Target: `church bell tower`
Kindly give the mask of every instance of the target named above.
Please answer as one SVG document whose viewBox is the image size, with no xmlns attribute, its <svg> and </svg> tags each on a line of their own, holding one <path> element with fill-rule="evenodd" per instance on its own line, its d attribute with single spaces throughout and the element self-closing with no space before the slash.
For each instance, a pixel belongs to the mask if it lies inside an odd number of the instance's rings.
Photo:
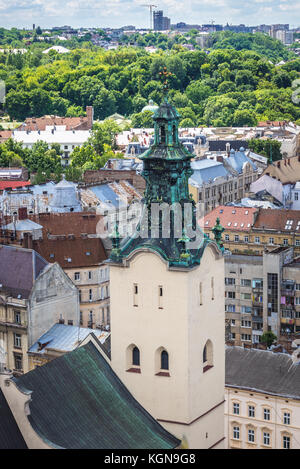
<svg viewBox="0 0 300 469">
<path fill-rule="evenodd" d="M 180 142 L 178 136 L 179 114 L 165 96 L 161 105 L 154 114 L 155 139 L 153 145 L 141 156 L 144 168 L 142 174 L 146 181 L 142 218 L 134 234 L 120 241 L 118 230 L 113 235 L 113 246 L 110 263 L 111 321 L 111 363 L 114 370 L 140 404 L 169 431 L 180 439 L 186 439 L 189 449 L 204 448 L 223 448 L 224 444 L 225 329 L 224 304 L 224 259 L 221 245 L 207 238 L 198 227 L 194 202 L 189 194 L 188 181 L 192 173 L 191 166 L 192 155 Z M 176 206 L 175 210 L 170 210 L 170 227 L 167 237 L 163 235 L 164 212 L 155 220 L 151 213 L 156 204 L 165 207 Z M 182 212 L 176 225 L 176 210 Z"/>
</svg>

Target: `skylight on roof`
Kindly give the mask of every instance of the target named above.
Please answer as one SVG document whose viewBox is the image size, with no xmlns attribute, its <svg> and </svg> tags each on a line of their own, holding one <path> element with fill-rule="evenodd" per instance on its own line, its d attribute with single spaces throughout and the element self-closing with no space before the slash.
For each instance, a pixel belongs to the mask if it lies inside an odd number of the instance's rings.
<svg viewBox="0 0 300 469">
<path fill-rule="evenodd" d="M 231 226 L 231 222 L 228 222 L 228 226 Z"/>
<path fill-rule="evenodd" d="M 248 215 L 249 213 L 248 209 L 246 212 L 245 210 L 245 215 Z"/>
</svg>

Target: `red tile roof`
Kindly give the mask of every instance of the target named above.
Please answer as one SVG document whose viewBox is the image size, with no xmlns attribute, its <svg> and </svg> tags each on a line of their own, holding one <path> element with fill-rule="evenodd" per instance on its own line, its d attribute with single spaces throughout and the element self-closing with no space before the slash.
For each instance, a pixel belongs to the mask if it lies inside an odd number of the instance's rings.
<svg viewBox="0 0 300 469">
<path fill-rule="evenodd" d="M 9 139 L 12 135 L 12 130 L 0 130 L 0 143 L 1 143 Z"/>
<path fill-rule="evenodd" d="M 41 241 L 33 241 L 33 248 L 46 260 L 51 263 L 58 262 L 63 269 L 77 268 L 81 268 L 93 266 L 97 266 L 107 259 L 107 257 L 101 238 L 87 238 L 61 239 L 53 240 L 47 238 Z"/>
<path fill-rule="evenodd" d="M 254 224 L 253 229 L 262 230 L 268 230 L 288 232 L 299 232 L 300 236 L 300 210 L 283 210 L 261 209 L 258 215 Z"/>
<path fill-rule="evenodd" d="M 259 212 L 257 208 L 238 207 L 232 206 L 219 206 L 206 215 L 203 219 L 199 220 L 200 227 L 204 229 L 212 229 L 215 225 L 218 217 L 222 226 L 227 230 L 229 229 L 235 231 L 249 231 L 254 223 L 254 216 L 256 212 Z"/>
<path fill-rule="evenodd" d="M 99 220 L 103 218 L 101 215 L 87 212 L 72 212 L 68 213 L 50 213 L 40 214 L 39 216 L 35 215 L 30 216 L 30 219 L 43 226 L 43 237 L 47 236 L 47 234 L 54 235 L 74 235 L 75 237 L 79 237 L 83 234 L 96 234 L 96 228 Z"/>
<path fill-rule="evenodd" d="M 2 191 L 8 188 L 14 188 L 27 186 L 31 185 L 31 182 L 29 181 L 18 181 L 0 180 L 0 191 Z"/>
<path fill-rule="evenodd" d="M 16 131 L 26 130 L 27 131 L 35 131 L 39 130 L 42 131 L 46 130 L 46 126 L 66 126 L 66 130 L 89 130 L 90 128 L 87 117 L 68 117 L 48 116 L 44 116 L 39 118 L 27 118 L 24 123 L 19 126 Z"/>
</svg>

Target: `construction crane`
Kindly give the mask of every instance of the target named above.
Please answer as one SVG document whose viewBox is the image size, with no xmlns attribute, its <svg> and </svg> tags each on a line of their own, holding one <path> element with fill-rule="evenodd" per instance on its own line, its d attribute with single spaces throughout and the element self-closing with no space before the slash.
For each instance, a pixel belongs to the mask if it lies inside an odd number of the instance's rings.
<svg viewBox="0 0 300 469">
<path fill-rule="evenodd" d="M 154 29 L 153 28 L 153 8 L 157 8 L 157 5 L 151 4 L 145 4 L 141 5 L 141 6 L 149 8 L 150 14 L 150 30 Z"/>
</svg>

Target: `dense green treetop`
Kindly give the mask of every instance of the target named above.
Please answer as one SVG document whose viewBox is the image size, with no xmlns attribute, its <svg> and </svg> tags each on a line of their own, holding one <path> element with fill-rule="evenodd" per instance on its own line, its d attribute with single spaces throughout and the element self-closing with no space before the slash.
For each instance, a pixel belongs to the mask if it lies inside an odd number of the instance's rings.
<svg viewBox="0 0 300 469">
<path fill-rule="evenodd" d="M 290 120 L 300 122 L 300 110 L 298 105 L 292 101 L 292 83 L 300 77 L 300 59 L 292 55 L 282 43 L 262 34 L 244 34 L 225 31 L 211 35 L 208 51 L 199 50 L 189 51 L 181 47 L 179 39 L 188 39 L 184 36 L 174 36 L 172 47 L 166 35 L 150 33 L 143 36 L 146 46 L 160 41 L 157 53 L 147 53 L 143 47 L 127 47 L 106 51 L 87 42 L 76 43 L 68 54 L 60 54 L 53 51 L 48 54 L 41 54 L 46 44 L 35 43 L 28 47 L 28 52 L 24 54 L 0 53 L 0 78 L 6 82 L 7 97 L 2 112 L 8 113 L 11 119 L 22 121 L 27 117 L 48 114 L 73 116 L 84 115 L 86 105 L 93 105 L 96 119 L 102 120 L 116 112 L 131 118 L 135 125 L 149 126 L 150 116 L 142 116 L 141 111 L 150 99 L 160 104 L 162 87 L 158 79 L 159 72 L 164 65 L 172 72 L 170 100 L 179 110 L 185 125 L 191 122 L 195 125 L 229 126 L 254 125 L 260 120 Z M 10 30 L 9 34 L 22 44 L 23 31 Z M 282 59 L 289 61 L 281 66 L 274 65 Z M 137 38 L 130 35 L 128 43 L 136 42 Z M 188 35 L 195 38 L 195 32 Z"/>
</svg>

